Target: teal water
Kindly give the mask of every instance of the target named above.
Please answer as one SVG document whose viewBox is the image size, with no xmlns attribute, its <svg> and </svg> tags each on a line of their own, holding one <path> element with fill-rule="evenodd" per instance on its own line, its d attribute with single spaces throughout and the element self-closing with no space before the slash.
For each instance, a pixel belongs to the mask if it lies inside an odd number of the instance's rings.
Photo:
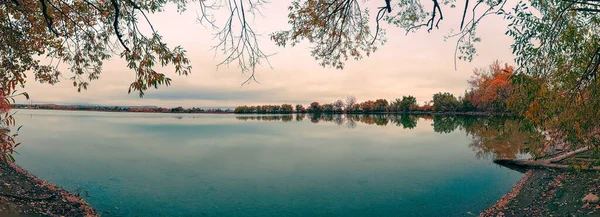
<svg viewBox="0 0 600 217">
<path fill-rule="evenodd" d="M 79 192 L 102 216 L 468 216 L 476 214 L 494 203 L 521 178 L 523 174 L 494 165 L 489 158 L 483 158 L 476 136 L 469 134 L 464 126 L 442 122 L 434 118 L 402 117 L 397 119 L 371 120 L 359 117 L 354 119 L 335 116 L 317 118 L 289 116 L 267 117 L 197 114 L 158 114 L 20 110 L 15 117 L 22 127 L 18 140 L 22 142 L 15 157 L 19 165 L 41 178 L 73 191 Z M 463 122 L 482 122 L 478 119 Z"/>
</svg>

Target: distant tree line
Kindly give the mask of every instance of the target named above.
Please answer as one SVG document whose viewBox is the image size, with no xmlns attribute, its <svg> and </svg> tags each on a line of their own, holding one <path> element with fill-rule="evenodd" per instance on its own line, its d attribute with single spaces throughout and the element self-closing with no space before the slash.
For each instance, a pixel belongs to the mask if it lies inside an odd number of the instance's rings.
<svg viewBox="0 0 600 217">
<path fill-rule="evenodd" d="M 463 113 L 477 112 L 494 113 L 513 113 L 509 108 L 508 104 L 513 98 L 516 87 L 512 82 L 510 78 L 514 71 L 513 67 L 506 65 L 502 66 L 497 60 L 487 68 L 479 69 L 474 69 L 474 75 L 469 81 L 469 89 L 465 91 L 463 96 L 456 96 L 447 92 L 440 92 L 433 95 L 432 100 L 419 105 L 416 98 L 410 95 L 392 100 L 383 99 L 369 100 L 358 103 L 355 97 L 349 95 L 345 101 L 339 100 L 332 103 L 328 103 L 322 104 L 318 102 L 313 102 L 306 107 L 299 104 L 293 107 L 289 104 L 277 105 L 241 106 L 235 108 L 234 113 L 278 114 L 305 113 L 356 114 L 406 113 L 431 113 L 440 112 Z"/>
<path fill-rule="evenodd" d="M 230 109 L 222 109 L 218 108 L 214 109 L 205 109 L 193 107 L 194 108 L 185 108 L 181 107 L 167 108 L 151 106 L 142 106 L 138 107 L 134 106 L 100 106 L 78 105 L 67 105 L 45 104 L 34 104 L 30 105 L 24 104 L 14 104 L 12 108 L 21 109 L 34 109 L 57 110 L 68 110 L 91 111 L 121 112 L 135 112 L 158 113 L 230 113 L 233 111 Z"/>
<path fill-rule="evenodd" d="M 282 105 L 270 105 L 248 106 L 239 106 L 234 109 L 234 113 L 249 113 L 268 114 L 291 114 L 294 110 L 291 104 L 284 104 Z"/>
</svg>

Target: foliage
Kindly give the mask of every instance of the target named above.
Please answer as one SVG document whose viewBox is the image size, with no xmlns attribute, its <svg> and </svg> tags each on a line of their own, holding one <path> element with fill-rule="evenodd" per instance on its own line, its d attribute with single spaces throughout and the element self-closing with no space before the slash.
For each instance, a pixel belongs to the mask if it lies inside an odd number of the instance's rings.
<svg viewBox="0 0 600 217">
<path fill-rule="evenodd" d="M 305 113 L 307 112 L 303 105 L 299 104 L 298 103 L 295 107 L 295 112 L 300 113 Z"/>
<path fill-rule="evenodd" d="M 465 94 L 465 99 L 471 103 L 477 110 L 484 111 L 493 111 L 500 112 L 507 111 L 506 102 L 513 94 L 515 87 L 511 80 L 511 77 L 514 72 L 514 68 L 506 63 L 503 68 L 497 60 L 486 69 L 474 69 L 474 76 L 469 81 L 470 87 L 470 91 Z"/>
<path fill-rule="evenodd" d="M 185 50 L 178 46 L 173 47 L 167 46 L 148 20 L 147 15 L 162 11 L 166 4 L 175 3 L 180 11 L 184 11 L 188 1 L 174 0 L 149 0 L 137 1 L 97 0 L 75 1 L 42 0 L 38 1 L 13 0 L 11 1 L 0 1 L 0 27 L 1 31 L 0 44 L 0 94 L 4 100 L 15 97 L 20 89 L 25 87 L 25 78 L 29 75 L 39 83 L 56 84 L 62 76 L 68 78 L 79 91 L 87 89 L 90 81 L 98 79 L 102 71 L 103 62 L 116 54 L 125 60 L 129 69 L 136 75 L 129 87 L 129 92 L 138 92 L 141 97 L 148 88 L 169 85 L 171 80 L 162 72 L 157 71 L 159 67 L 172 66 L 176 75 L 188 75 L 192 70 Z M 15 140 L 3 132 L 2 153 L 12 153 L 17 144 L 7 145 L 5 143 Z M 9 122 L 3 128 L 7 129 L 15 124 L 7 111 L 3 111 L 4 121 Z M 139 21 L 141 17 L 151 30 L 148 35 L 140 31 Z M 67 65 L 68 72 L 58 67 L 62 63 Z M 119 44 L 115 46 L 111 41 L 116 38 Z M 43 57 L 50 61 L 40 61 Z M 28 97 L 27 93 L 20 93 Z"/>
<path fill-rule="evenodd" d="M 288 104 L 284 104 L 282 105 L 269 105 L 247 106 L 239 106 L 234 109 L 234 113 L 246 113 L 275 114 L 290 114 L 294 111 L 292 105 Z"/>
<path fill-rule="evenodd" d="M 376 109 L 375 102 L 371 100 L 366 100 L 368 101 L 362 102 L 360 104 L 360 110 L 364 113 L 370 113 L 375 112 Z"/>
<path fill-rule="evenodd" d="M 532 0 L 527 3 L 519 2 L 513 13 L 506 14 L 506 18 L 512 21 L 506 34 L 514 38 L 513 53 L 516 57 L 515 61 L 518 65 L 513 81 L 519 86 L 517 90 L 517 98 L 511 100 L 511 107 L 542 129 L 550 129 L 555 131 L 557 135 L 577 146 L 592 145 L 597 148 L 600 143 L 594 141 L 600 133 L 600 119 L 594 117 L 600 116 L 600 80 L 598 73 L 600 62 L 600 20 L 600 5 L 593 1 Z"/>
<path fill-rule="evenodd" d="M 313 113 L 318 113 L 322 112 L 322 108 L 318 102 L 314 102 L 312 103 L 311 103 L 309 107 L 308 112 Z"/>
<path fill-rule="evenodd" d="M 191 69 L 185 50 L 177 46 L 173 48 L 168 47 L 146 18 L 148 14 L 160 12 L 167 3 L 175 3 L 181 11 L 187 6 L 186 1 L 175 0 L 159 1 L 154 0 L 136 1 L 97 0 L 81 1 L 58 1 L 52 0 L 30 1 L 15 0 L 0 2 L 0 24 L 2 32 L 0 51 L 0 66 L 4 71 L 1 80 L 4 93 L 12 93 L 18 86 L 24 87 L 26 73 L 31 73 L 38 82 L 53 84 L 59 82 L 59 77 L 67 75 L 57 67 L 56 62 L 63 62 L 69 66 L 69 78 L 78 90 L 87 89 L 90 81 L 98 79 L 102 71 L 103 62 L 118 52 L 120 57 L 125 59 L 129 68 L 136 74 L 135 80 L 131 83 L 129 91 L 137 91 L 141 97 L 148 88 L 169 85 L 170 79 L 163 73 L 156 71 L 159 66 L 173 66 L 176 74 L 183 75 L 189 74 Z M 144 34 L 140 29 L 138 18 L 142 16 L 152 30 L 150 34 Z M 110 42 L 115 36 L 118 40 L 119 47 L 112 46 Z M 55 61 L 43 62 L 36 56 L 43 56 Z"/>
<path fill-rule="evenodd" d="M 408 95 L 410 96 L 405 96 L 401 99 L 398 98 L 390 104 L 390 110 L 394 112 L 404 112 L 413 111 L 417 110 L 418 106 L 415 97 Z"/>
<path fill-rule="evenodd" d="M 502 103 L 506 104 L 507 98 L 514 99 L 518 98 L 512 95 L 514 87 L 505 87 L 512 84 L 510 81 L 502 83 L 498 83 L 489 82 L 490 79 L 499 76 L 491 76 L 497 74 L 482 73 L 475 77 L 469 82 L 482 86 L 482 88 L 473 86 L 470 91 L 465 91 L 465 96 L 457 99 L 453 94 L 447 93 L 438 93 L 433 95 L 433 101 L 424 103 L 423 105 L 419 105 L 416 98 L 410 95 L 395 99 L 389 103 L 387 99 L 368 100 L 363 102 L 357 103 L 355 98 L 352 95 L 347 98 L 345 104 L 341 99 L 331 103 L 320 104 L 319 102 L 312 102 L 306 110 L 302 105 L 298 104 L 292 112 L 301 113 L 323 113 L 327 114 L 334 113 L 359 114 L 386 113 L 420 113 L 443 112 L 470 112 L 478 110 L 485 111 L 482 107 L 478 108 L 472 103 L 475 97 L 473 95 L 477 94 L 484 95 L 479 92 L 484 92 L 484 87 L 491 86 L 493 90 L 501 93 L 492 99 L 498 101 L 502 95 Z M 253 107 L 241 106 L 236 109 L 236 113 L 283 113 L 276 109 L 277 112 L 269 112 L 274 109 L 261 106 Z M 500 113 L 506 113 L 505 105 L 493 111 Z M 497 61 L 489 68 L 498 71 L 499 67 Z M 508 89 L 512 90 L 506 93 L 499 91 Z M 289 113 L 290 108 L 287 108 L 284 113 Z M 506 66 L 507 70 L 513 68 Z M 505 73 L 500 70 L 500 74 Z M 288 106 L 284 104 L 280 107 Z M 486 85 L 491 83 L 494 85 Z M 487 100 L 492 98 L 484 98 Z"/>
<path fill-rule="evenodd" d="M 177 107 L 171 108 L 167 108 L 151 106 L 101 106 L 79 105 L 66 105 L 44 104 L 24 105 L 26 104 L 14 104 L 12 108 L 23 109 L 33 109 L 56 110 L 66 110 L 89 111 L 118 112 L 134 112 L 157 113 L 229 113 L 233 111 L 229 109 L 222 109 L 218 108 L 214 109 L 204 109 L 195 107 L 189 108 Z"/>
<path fill-rule="evenodd" d="M 320 106 L 320 111 L 321 111 L 325 113 L 333 113 L 335 111 L 334 106 L 334 105 L 330 103 L 327 103 Z"/>
<path fill-rule="evenodd" d="M 293 108 L 292 105 L 288 104 L 282 104 L 280 108 L 279 112 L 282 113 L 288 114 L 293 112 Z"/>
<path fill-rule="evenodd" d="M 302 40 L 307 40 L 316 45 L 311 52 L 312 56 L 319 61 L 322 66 L 332 66 L 341 69 L 345 66 L 344 62 L 350 58 L 358 60 L 364 56 L 368 56 L 377 49 L 371 42 L 375 39 L 371 32 L 368 23 L 368 11 L 361 8 L 359 0 L 342 0 L 338 1 L 322 0 L 294 0 L 289 8 L 290 12 L 288 16 L 291 29 L 283 31 L 276 32 L 271 35 L 271 39 L 279 46 L 284 46 L 289 45 L 294 46 Z"/>
<path fill-rule="evenodd" d="M 436 111 L 457 111 L 459 107 L 459 102 L 457 98 L 452 94 L 448 93 L 447 92 L 443 93 L 440 92 L 433 95 L 433 109 Z"/>
<path fill-rule="evenodd" d="M 377 99 L 374 103 L 374 111 L 377 112 L 386 112 L 388 111 L 388 107 L 389 105 L 387 100 L 385 99 Z"/>
<path fill-rule="evenodd" d="M 363 112 L 361 110 L 361 105 L 359 104 L 354 104 L 347 110 L 344 111 L 347 113 L 359 113 Z"/>
</svg>

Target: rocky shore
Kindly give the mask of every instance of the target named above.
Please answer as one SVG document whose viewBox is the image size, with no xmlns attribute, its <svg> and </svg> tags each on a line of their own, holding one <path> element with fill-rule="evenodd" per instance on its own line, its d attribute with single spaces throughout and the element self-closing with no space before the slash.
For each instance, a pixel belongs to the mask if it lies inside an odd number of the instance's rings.
<svg viewBox="0 0 600 217">
<path fill-rule="evenodd" d="M 95 212 L 93 208 L 82 199 L 52 184 L 39 179 L 12 162 L 2 161 L 0 164 L 0 216 L 13 216 L 17 217 L 44 216 L 98 216 Z"/>
<path fill-rule="evenodd" d="M 600 216 L 600 206 L 598 198 L 600 194 L 600 172 L 596 171 L 551 170 L 547 169 L 536 169 L 527 171 L 523 179 L 513 187 L 513 189 L 495 204 L 488 209 L 479 214 L 484 217 L 533 216 Z"/>
</svg>

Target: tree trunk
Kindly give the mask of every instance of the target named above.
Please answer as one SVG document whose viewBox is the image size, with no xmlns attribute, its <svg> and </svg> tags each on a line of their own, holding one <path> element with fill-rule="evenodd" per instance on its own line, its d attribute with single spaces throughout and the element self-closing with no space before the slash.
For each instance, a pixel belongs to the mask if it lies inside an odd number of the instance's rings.
<svg viewBox="0 0 600 217">
<path fill-rule="evenodd" d="M 546 168 L 563 169 L 567 169 L 572 168 L 568 165 L 556 164 L 556 162 L 563 160 L 567 158 L 583 152 L 587 151 L 591 148 L 589 146 L 587 147 L 581 148 L 573 151 L 567 152 L 557 156 L 548 159 L 536 160 L 529 160 L 507 159 L 495 159 L 493 162 L 500 165 L 510 167 L 538 168 Z M 600 170 L 600 166 L 595 166 L 590 168 L 587 168 L 587 170 Z"/>
</svg>

